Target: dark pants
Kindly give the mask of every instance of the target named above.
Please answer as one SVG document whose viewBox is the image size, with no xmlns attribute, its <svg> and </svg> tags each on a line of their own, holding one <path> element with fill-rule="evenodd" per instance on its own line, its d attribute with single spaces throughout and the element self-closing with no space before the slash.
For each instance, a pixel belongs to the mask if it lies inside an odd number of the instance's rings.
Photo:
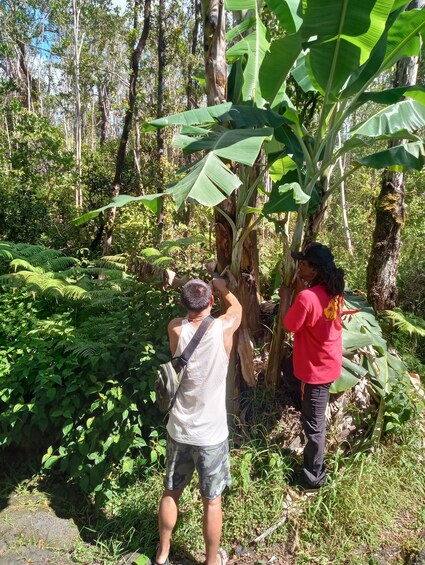
<svg viewBox="0 0 425 565">
<path fill-rule="evenodd" d="M 306 482 L 312 486 L 323 485 L 326 483 L 326 466 L 324 462 L 324 458 L 326 438 L 326 422 L 325 413 L 330 394 L 329 390 L 331 383 L 321 385 L 304 383 L 294 376 L 293 365 L 292 355 L 283 362 L 283 379 L 284 387 L 288 395 L 292 400 L 296 409 L 301 411 L 303 428 L 307 441 L 303 455 L 303 475 Z"/>
<path fill-rule="evenodd" d="M 326 438 L 326 419 L 325 417 L 326 407 L 329 400 L 331 383 L 323 384 L 313 384 L 301 383 L 301 402 L 302 422 L 307 441 L 303 455 L 303 475 L 308 484 L 315 486 L 320 486 L 326 484 L 326 466 L 324 462 L 324 458 Z"/>
</svg>

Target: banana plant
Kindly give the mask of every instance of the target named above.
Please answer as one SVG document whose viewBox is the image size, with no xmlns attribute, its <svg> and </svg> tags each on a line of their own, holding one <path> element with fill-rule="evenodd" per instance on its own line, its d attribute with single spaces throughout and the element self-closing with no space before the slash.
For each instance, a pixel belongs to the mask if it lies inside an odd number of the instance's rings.
<svg viewBox="0 0 425 565">
<path fill-rule="evenodd" d="M 372 443 L 378 442 L 383 431 L 390 428 L 392 421 L 401 422 L 403 417 L 403 409 L 401 405 L 399 414 L 391 412 L 388 408 L 388 398 L 397 387 L 409 387 L 410 383 L 406 366 L 398 357 L 389 351 L 380 326 L 372 309 L 361 294 L 346 294 L 345 301 L 345 307 L 356 314 L 343 317 L 343 360 L 341 376 L 331 386 L 331 393 L 337 394 L 345 391 L 356 385 L 362 378 L 366 378 L 369 390 L 378 407 L 371 438 Z"/>
<path fill-rule="evenodd" d="M 283 261 L 283 280 L 289 285 L 295 272 L 289 250 L 299 250 L 304 240 L 315 239 L 330 196 L 361 166 L 402 170 L 413 168 L 420 170 L 424 163 L 424 143 L 418 133 L 425 124 L 425 89 L 424 85 L 378 90 L 374 80 L 389 70 L 401 57 L 418 55 L 425 26 L 425 10 L 405 11 L 408 0 L 289 0 L 267 0 L 267 6 L 278 24 L 278 31 L 273 37 L 262 20 L 263 0 L 226 0 L 226 9 L 239 13 L 238 25 L 226 35 L 232 44 L 227 51 L 229 65 L 228 92 L 232 102 L 181 113 L 145 124 L 145 132 L 172 125 L 182 128 L 173 142 L 186 154 L 199 153 L 199 159 L 177 172 L 177 179 L 165 192 L 179 206 L 186 200 L 193 200 L 213 207 L 237 191 L 237 222 L 230 223 L 233 233 L 232 272 L 239 272 L 240 246 L 255 223 L 265 216 L 277 220 L 282 212 L 286 217 Z M 305 124 L 285 91 L 290 76 L 304 91 L 317 93 L 321 101 L 318 119 Z M 250 196 L 261 184 L 262 169 L 253 177 L 248 170 L 257 165 L 257 159 L 263 149 L 267 156 L 267 166 L 274 182 L 263 209 L 249 206 Z M 268 382 L 274 384 L 278 379 L 282 346 L 281 324 L 277 322 L 272 342 L 267 373 Z M 334 177 L 333 173 L 338 160 L 348 152 L 352 154 L 352 168 L 342 176 Z M 359 109 L 372 102 L 378 109 L 372 117 L 358 123 Z M 377 140 L 399 139 L 401 144 L 381 152 L 375 150 Z M 288 232 L 289 214 L 295 214 L 295 227 L 291 239 Z M 256 221 L 246 222 L 247 216 L 255 214 Z M 289 304 L 289 298 L 281 304 L 281 310 Z"/>
</svg>

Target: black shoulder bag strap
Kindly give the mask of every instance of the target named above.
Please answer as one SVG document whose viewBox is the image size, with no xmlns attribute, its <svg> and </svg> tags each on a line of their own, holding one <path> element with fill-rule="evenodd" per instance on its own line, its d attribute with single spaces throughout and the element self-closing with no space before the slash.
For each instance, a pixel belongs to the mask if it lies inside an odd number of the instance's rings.
<svg viewBox="0 0 425 565">
<path fill-rule="evenodd" d="M 215 319 L 209 314 L 202 322 L 196 331 L 194 335 L 180 356 L 178 364 L 179 364 L 180 368 L 184 367 L 188 362 L 194 351 L 198 345 L 211 323 Z"/>
</svg>

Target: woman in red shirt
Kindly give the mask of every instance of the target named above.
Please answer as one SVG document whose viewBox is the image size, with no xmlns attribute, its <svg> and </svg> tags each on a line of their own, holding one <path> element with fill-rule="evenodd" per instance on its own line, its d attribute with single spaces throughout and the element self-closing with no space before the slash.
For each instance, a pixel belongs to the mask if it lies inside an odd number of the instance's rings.
<svg viewBox="0 0 425 565">
<path fill-rule="evenodd" d="M 302 422 L 307 441 L 304 449 L 302 474 L 299 483 L 308 488 L 319 488 L 326 483 L 326 467 L 324 461 L 326 434 L 326 421 L 325 414 L 331 383 L 340 376 L 342 364 L 342 334 L 341 315 L 343 303 L 344 281 L 344 271 L 335 266 L 333 254 L 329 248 L 319 243 L 313 243 L 302 253 L 292 253 L 293 258 L 299 261 L 295 289 L 295 299 L 282 320 L 286 329 L 294 334 L 293 364 L 295 377 L 300 381 Z"/>
</svg>

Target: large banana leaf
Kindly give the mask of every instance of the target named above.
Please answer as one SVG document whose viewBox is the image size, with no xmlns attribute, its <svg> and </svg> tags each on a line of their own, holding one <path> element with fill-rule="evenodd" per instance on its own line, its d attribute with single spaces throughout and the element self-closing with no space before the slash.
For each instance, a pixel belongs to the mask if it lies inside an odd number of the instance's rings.
<svg viewBox="0 0 425 565">
<path fill-rule="evenodd" d="M 163 197 L 163 194 L 144 195 L 144 196 L 135 197 L 123 194 L 112 199 L 112 201 L 108 204 L 95 210 L 86 213 L 71 221 L 76 226 L 81 225 L 108 209 L 113 208 L 118 208 L 133 202 L 140 202 L 150 209 L 153 213 L 157 213 L 159 208 L 159 198 Z"/>
<path fill-rule="evenodd" d="M 216 155 L 222 158 L 252 166 L 256 160 L 263 144 L 266 139 L 270 139 L 273 134 L 273 129 L 269 128 L 256 129 L 233 129 L 235 130 L 224 129 L 221 131 L 211 131 L 205 137 L 197 138 L 179 134 L 173 139 L 173 145 L 183 149 L 184 154 L 190 154 L 194 152 L 203 150 L 212 152 Z"/>
<path fill-rule="evenodd" d="M 345 297 L 345 308 L 354 313 L 343 318 L 343 366 L 340 378 L 331 385 L 331 393 L 343 392 L 356 384 L 360 377 L 367 377 L 376 391 L 384 398 L 390 391 L 394 383 L 403 378 L 406 373 L 406 368 L 403 362 L 388 352 L 386 343 L 382 336 L 382 330 L 371 307 L 366 302 L 363 296 L 349 293 Z"/>
<path fill-rule="evenodd" d="M 265 126 L 271 126 L 275 128 L 280 126 L 285 123 L 290 123 L 290 121 L 271 109 L 263 109 L 251 106 L 234 104 L 227 113 L 220 118 L 221 123 L 231 122 L 233 127 L 238 129 L 247 128 L 261 128 Z"/>
<path fill-rule="evenodd" d="M 287 77 L 292 67 L 300 54 L 302 46 L 300 34 L 297 33 L 276 39 L 271 43 L 269 51 L 266 53 L 260 69 L 259 81 L 262 95 L 268 102 L 272 103 Z"/>
<path fill-rule="evenodd" d="M 381 71 L 388 69 L 394 65 L 400 57 L 414 56 L 418 54 L 420 50 L 420 33 L 423 33 L 425 26 L 425 10 L 411 10 L 404 12 L 399 16 L 394 24 L 389 28 L 385 57 L 380 70 Z"/>
<path fill-rule="evenodd" d="M 425 165 L 425 144 L 421 141 L 411 143 L 398 145 L 362 158 L 358 159 L 358 162 L 369 167 L 378 169 L 389 168 L 392 170 L 401 172 L 412 168 L 420 171 Z"/>
<path fill-rule="evenodd" d="M 425 105 L 425 86 L 420 84 L 416 85 L 410 86 L 405 86 L 374 92 L 366 92 L 359 96 L 358 101 L 362 103 L 367 101 L 371 101 L 379 104 L 388 105 L 398 103 L 406 96 Z"/>
<path fill-rule="evenodd" d="M 384 32 L 372 51 L 368 60 L 351 74 L 343 91 L 340 95 L 340 99 L 344 99 L 357 94 L 363 90 L 379 73 L 386 55 L 388 43 L 388 34 L 391 28 L 404 9 L 404 5 L 398 6 L 394 5 L 393 10 L 387 19 Z"/>
<path fill-rule="evenodd" d="M 383 109 L 350 130 L 350 135 L 356 135 L 372 137 L 378 137 L 384 135 L 391 135 L 401 131 L 415 131 L 421 129 L 425 124 L 425 106 L 414 100 L 405 100 Z"/>
<path fill-rule="evenodd" d="M 341 88 L 353 72 L 367 61 L 373 49 L 384 32 L 386 21 L 393 4 L 387 0 L 337 0 L 310 0 L 304 4 L 305 10 L 303 24 L 300 29 L 305 44 L 309 49 L 306 63 L 311 80 L 320 92 L 336 97 Z"/>
<path fill-rule="evenodd" d="M 218 204 L 228 197 L 236 189 L 243 183 L 239 179 L 212 151 L 202 159 L 190 167 L 188 173 L 184 178 L 170 186 L 166 191 L 167 194 L 171 194 L 175 201 L 177 207 L 180 208 L 186 199 L 189 198 L 207 206 L 214 206 Z"/>
<path fill-rule="evenodd" d="M 317 91 L 313 84 L 307 71 L 305 62 L 306 56 L 303 51 L 299 56 L 296 62 L 294 67 L 291 72 L 292 76 L 304 92 L 308 92 Z"/>
<path fill-rule="evenodd" d="M 257 17 L 256 30 L 228 49 L 226 54 L 229 61 L 233 61 L 240 58 L 246 58 L 243 72 L 242 101 L 252 101 L 260 108 L 264 106 L 265 101 L 262 95 L 259 79 L 259 71 L 266 53 L 269 48 L 269 43 L 266 37 L 266 28 L 259 18 Z"/>
<path fill-rule="evenodd" d="M 273 11 L 287 34 L 292 34 L 298 31 L 302 24 L 302 18 L 300 15 L 302 11 L 302 4 L 301 0 L 268 0 L 267 3 L 268 7 Z"/>
<path fill-rule="evenodd" d="M 154 131 L 163 127 L 174 125 L 192 125 L 216 122 L 222 115 L 227 113 L 232 106 L 231 102 L 230 102 L 204 108 L 199 108 L 160 118 L 144 124 L 142 125 L 141 130 L 145 132 Z"/>
</svg>

